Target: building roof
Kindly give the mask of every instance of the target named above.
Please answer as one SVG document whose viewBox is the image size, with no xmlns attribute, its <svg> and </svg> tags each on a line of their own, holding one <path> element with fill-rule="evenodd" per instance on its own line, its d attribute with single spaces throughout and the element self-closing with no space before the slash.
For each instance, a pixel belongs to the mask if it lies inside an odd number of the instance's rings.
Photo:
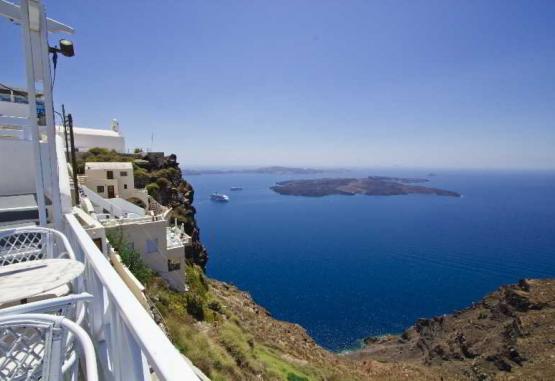
<svg viewBox="0 0 555 381">
<path fill-rule="evenodd" d="M 110 137 L 124 137 L 118 132 L 114 131 L 110 129 L 97 129 L 78 127 L 74 127 L 74 133 L 77 135 L 101 136 Z M 63 131 L 63 127 L 62 126 L 57 126 L 58 130 L 58 131 L 62 132 Z"/>
<path fill-rule="evenodd" d="M 132 170 L 133 166 L 131 162 L 86 162 L 85 165 L 85 169 L 105 169 L 109 170 L 118 169 L 128 169 Z"/>
<path fill-rule="evenodd" d="M 121 137 L 121 135 L 117 132 L 110 129 L 111 130 L 103 129 L 94 129 L 88 128 L 74 127 L 74 132 L 75 134 L 84 135 L 105 136 L 116 137 Z"/>
<path fill-rule="evenodd" d="M 0 196 L 0 211 L 17 210 L 35 210 L 38 208 L 36 198 L 34 194 L 24 194 L 22 195 L 18 195 Z"/>
</svg>

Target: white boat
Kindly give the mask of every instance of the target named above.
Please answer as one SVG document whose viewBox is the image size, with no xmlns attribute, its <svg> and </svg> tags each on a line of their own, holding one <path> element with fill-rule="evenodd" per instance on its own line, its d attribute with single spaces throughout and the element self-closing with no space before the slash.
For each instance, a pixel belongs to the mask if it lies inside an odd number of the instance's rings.
<svg viewBox="0 0 555 381">
<path fill-rule="evenodd" d="M 215 192 L 210 195 L 210 199 L 213 201 L 220 202 L 227 202 L 229 201 L 229 197 L 227 195 Z"/>
</svg>

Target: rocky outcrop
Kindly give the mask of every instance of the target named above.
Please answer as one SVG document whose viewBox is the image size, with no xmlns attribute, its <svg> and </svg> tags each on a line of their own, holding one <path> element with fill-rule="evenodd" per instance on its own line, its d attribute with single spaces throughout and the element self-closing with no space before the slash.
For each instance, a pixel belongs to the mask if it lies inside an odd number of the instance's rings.
<svg viewBox="0 0 555 381">
<path fill-rule="evenodd" d="M 142 155 L 141 159 L 134 161 L 139 168 L 135 173 L 135 181 L 141 182 L 135 185 L 146 187 L 152 197 L 161 204 L 172 209 L 170 217 L 172 223 L 177 220 L 178 224 L 184 224 L 186 233 L 191 236 L 192 240 L 191 246 L 186 249 L 186 259 L 204 269 L 208 260 L 208 254 L 206 249 L 202 244 L 200 240 L 200 232 L 195 218 L 196 210 L 193 205 L 194 197 L 194 188 L 184 179 L 175 154 L 165 156 L 163 152 L 150 152 Z"/>
<path fill-rule="evenodd" d="M 506 376 L 517 377 L 508 379 L 555 379 L 555 365 L 553 358 L 555 351 L 555 280 L 523 280 L 515 285 L 504 286 L 478 303 L 466 309 L 451 315 L 419 320 L 401 335 L 382 338 L 369 338 L 365 340 L 366 348 L 350 356 L 359 359 L 374 359 L 389 362 L 410 362 L 424 364 L 447 376 L 463 376 L 467 379 L 478 380 L 506 379 Z"/>
</svg>

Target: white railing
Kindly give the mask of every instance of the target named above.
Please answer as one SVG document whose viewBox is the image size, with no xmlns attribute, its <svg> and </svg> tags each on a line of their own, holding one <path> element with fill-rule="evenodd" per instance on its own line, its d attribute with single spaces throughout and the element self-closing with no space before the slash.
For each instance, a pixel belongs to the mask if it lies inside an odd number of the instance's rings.
<svg viewBox="0 0 555 381">
<path fill-rule="evenodd" d="M 117 218 L 100 218 L 99 221 L 104 227 L 109 227 L 120 226 L 128 224 L 134 224 L 151 222 L 156 221 L 155 217 L 151 216 L 147 216 L 143 217 L 139 217 Z M 102 216 L 102 214 L 98 216 Z"/>
<path fill-rule="evenodd" d="M 84 282 L 84 290 L 95 296 L 87 308 L 86 322 L 85 327 L 93 340 L 97 354 L 101 374 L 105 380 L 145 381 L 152 379 L 149 371 L 151 367 L 159 380 L 199 380 L 194 370 L 176 349 L 133 295 L 72 214 L 65 214 L 65 231 L 77 258 L 85 263 Z"/>
<path fill-rule="evenodd" d="M 82 184 L 80 187 L 88 198 L 89 198 L 92 203 L 108 211 L 111 215 L 119 217 L 125 216 L 125 211 L 118 206 L 110 203 L 101 196 L 87 187 Z"/>
</svg>

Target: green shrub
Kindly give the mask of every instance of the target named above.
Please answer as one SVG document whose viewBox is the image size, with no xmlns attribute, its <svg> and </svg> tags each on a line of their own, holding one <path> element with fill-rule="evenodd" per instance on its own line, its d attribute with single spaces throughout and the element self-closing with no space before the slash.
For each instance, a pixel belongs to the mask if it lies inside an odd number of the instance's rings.
<svg viewBox="0 0 555 381">
<path fill-rule="evenodd" d="M 221 304 L 217 301 L 213 300 L 208 303 L 208 308 L 216 312 L 222 312 L 222 308 Z"/>
<path fill-rule="evenodd" d="M 287 376 L 287 381 L 309 381 L 309 379 L 305 377 L 299 376 L 297 374 L 293 373 L 289 373 Z"/>
<path fill-rule="evenodd" d="M 186 308 L 188 313 L 197 320 L 203 321 L 205 316 L 204 311 L 204 303 L 203 299 L 199 296 L 194 294 L 186 294 Z"/>
<path fill-rule="evenodd" d="M 187 265 L 185 270 L 187 283 L 189 287 L 189 293 L 198 295 L 200 297 L 205 301 L 206 301 L 209 288 L 201 268 L 195 265 Z"/>
<path fill-rule="evenodd" d="M 138 168 L 134 170 L 134 184 L 135 188 L 145 188 L 150 181 L 150 177 L 148 173 L 145 169 L 141 168 Z"/>
<path fill-rule="evenodd" d="M 161 177 L 156 180 L 156 183 L 159 187 L 159 189 L 165 189 L 171 186 L 171 183 L 167 178 Z"/>
<path fill-rule="evenodd" d="M 147 185 L 146 188 L 147 191 L 150 196 L 155 197 L 157 196 L 160 189 L 160 187 L 155 183 L 151 183 Z"/>
<path fill-rule="evenodd" d="M 99 147 L 94 147 L 89 150 L 89 154 L 90 153 L 96 156 L 99 155 L 107 155 L 111 152 L 108 149 Z"/>
<path fill-rule="evenodd" d="M 110 243 L 120 256 L 122 261 L 134 276 L 144 285 L 148 283 L 153 278 L 153 271 L 145 265 L 139 253 L 133 249 L 129 243 L 123 236 L 122 231 L 107 231 L 107 237 Z"/>
</svg>

